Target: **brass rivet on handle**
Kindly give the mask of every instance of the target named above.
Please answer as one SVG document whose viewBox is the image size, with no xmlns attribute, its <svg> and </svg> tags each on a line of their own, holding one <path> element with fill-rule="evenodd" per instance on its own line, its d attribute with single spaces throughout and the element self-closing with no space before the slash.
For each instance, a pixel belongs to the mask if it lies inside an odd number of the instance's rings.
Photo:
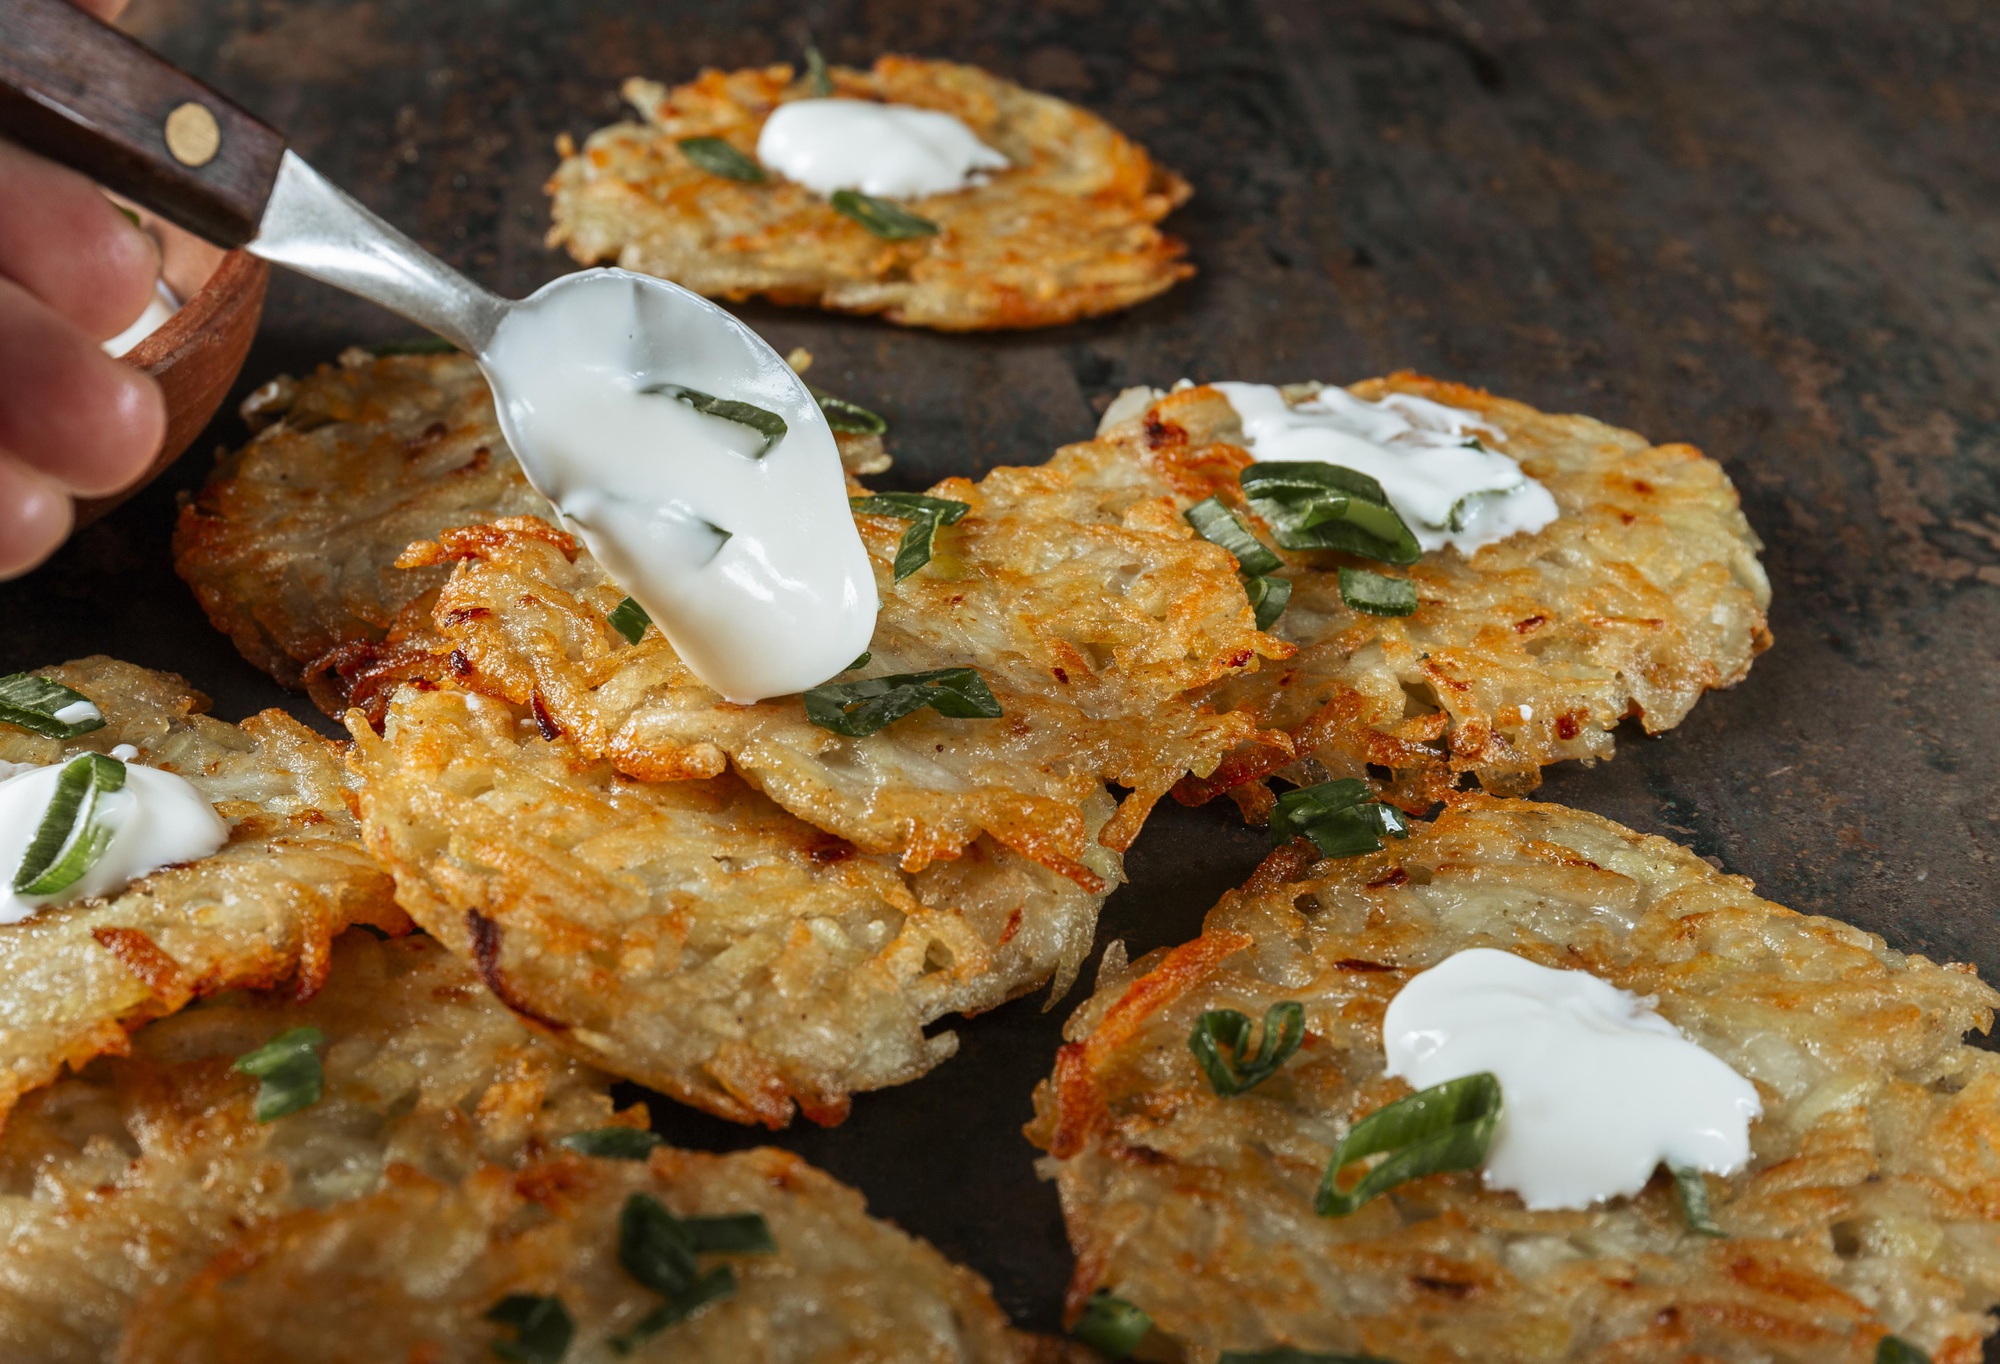
<svg viewBox="0 0 2000 1364">
<path fill-rule="evenodd" d="M 170 154 L 184 166 L 200 167 L 214 158 L 220 147 L 221 131 L 213 113 L 200 103 L 190 101 L 181 104 L 170 112 L 164 124 L 164 138 Z"/>
</svg>

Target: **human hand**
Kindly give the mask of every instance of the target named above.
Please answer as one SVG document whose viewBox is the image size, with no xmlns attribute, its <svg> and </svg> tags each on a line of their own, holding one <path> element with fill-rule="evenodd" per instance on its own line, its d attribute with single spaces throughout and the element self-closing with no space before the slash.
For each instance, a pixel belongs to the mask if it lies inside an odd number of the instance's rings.
<svg viewBox="0 0 2000 1364">
<path fill-rule="evenodd" d="M 151 299 L 160 266 L 158 247 L 87 179 L 0 140 L 0 580 L 20 575 L 60 547 L 73 525 L 72 496 L 103 496 L 131 484 L 143 473 L 165 437 L 165 403 L 154 379 L 104 354 L 99 344 L 135 321 Z M 125 0 L 73 0 L 106 21 L 123 9 Z"/>
</svg>

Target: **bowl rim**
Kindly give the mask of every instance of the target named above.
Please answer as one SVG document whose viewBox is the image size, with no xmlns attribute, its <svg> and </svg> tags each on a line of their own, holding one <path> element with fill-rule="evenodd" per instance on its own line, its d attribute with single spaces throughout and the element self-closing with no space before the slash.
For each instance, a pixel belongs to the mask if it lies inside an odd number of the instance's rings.
<svg viewBox="0 0 2000 1364">
<path fill-rule="evenodd" d="M 206 339 L 211 326 L 230 303 L 255 287 L 258 277 L 268 273 L 268 263 L 240 248 L 225 252 L 200 289 L 158 328 L 135 345 L 120 359 L 154 376 Z"/>
</svg>

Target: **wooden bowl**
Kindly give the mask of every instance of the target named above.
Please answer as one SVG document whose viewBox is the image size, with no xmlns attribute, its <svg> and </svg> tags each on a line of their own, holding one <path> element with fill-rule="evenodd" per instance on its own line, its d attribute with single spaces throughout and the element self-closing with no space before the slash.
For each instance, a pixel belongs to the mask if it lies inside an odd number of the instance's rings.
<svg viewBox="0 0 2000 1364">
<path fill-rule="evenodd" d="M 173 464 L 212 419 L 242 368 L 260 320 L 268 278 L 268 263 L 241 250 L 226 251 L 143 211 L 140 223 L 161 243 L 164 281 L 185 304 L 165 323 L 126 353 L 122 360 L 156 377 L 164 391 L 168 415 L 166 437 L 152 464 L 134 485 L 108 497 L 77 500 L 77 525 L 89 524 L 119 505 Z"/>
</svg>

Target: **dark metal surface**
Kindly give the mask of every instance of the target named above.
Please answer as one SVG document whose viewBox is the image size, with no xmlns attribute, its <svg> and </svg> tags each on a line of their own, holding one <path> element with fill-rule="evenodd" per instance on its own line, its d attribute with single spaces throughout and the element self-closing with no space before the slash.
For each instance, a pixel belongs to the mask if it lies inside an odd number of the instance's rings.
<svg viewBox="0 0 2000 1364">
<path fill-rule="evenodd" d="M 1041 457 L 1090 430 L 1097 410 L 1123 384 L 1197 378 L 1350 380 L 1405 365 L 1701 446 L 1727 466 L 1768 549 L 1777 644 L 1738 690 L 1707 698 L 1678 731 L 1652 742 L 1629 728 L 1611 765 L 1554 772 L 1543 794 L 1688 842 L 1796 909 L 1839 914 L 1907 948 L 2000 972 L 1997 935 L 2000 620 L 2000 9 L 1979 3 L 1437 0 L 1432 4 L 1193 0 L 913 0 L 732 6 L 716 0 L 137 0 L 127 26 L 286 131 L 315 166 L 482 282 L 518 295 L 568 267 L 542 245 L 553 138 L 612 121 L 621 79 L 791 58 L 813 31 L 834 60 L 862 64 L 886 48 L 969 60 L 1102 111 L 1194 182 L 1197 198 L 1172 221 L 1204 273 L 1155 303 L 1102 323 L 1013 337 L 949 338 L 762 306 L 742 310 L 780 349 L 804 343 L 820 358 L 812 377 L 890 416 L 896 487 Z M 959 1026 L 961 1054 L 923 1082 L 859 1099 L 846 1126 L 776 1138 L 865 1189 L 872 1206 L 989 1275 L 1005 1307 L 1030 1325 L 1053 1326 L 1069 1261 L 1055 1202 L 1018 1133 L 1066 1012 L 1026 1000 Z M 0 588 L 0 670 L 102 650 L 189 675 L 230 719 L 270 703 L 308 710 L 243 664 L 206 624 L 166 560 L 174 488 L 198 481 L 212 446 L 244 435 L 230 417 L 173 474 L 25 582 Z M 1214 896 L 1249 872 L 1263 843 L 1224 809 L 1163 809 L 1139 843 L 1100 934 L 1142 951 L 1190 936 Z M 295 278 L 279 278 L 242 387 L 407 328 L 361 304 Z M 764 1139 L 656 1101 L 662 1129 L 688 1143 L 730 1147 Z"/>
</svg>

